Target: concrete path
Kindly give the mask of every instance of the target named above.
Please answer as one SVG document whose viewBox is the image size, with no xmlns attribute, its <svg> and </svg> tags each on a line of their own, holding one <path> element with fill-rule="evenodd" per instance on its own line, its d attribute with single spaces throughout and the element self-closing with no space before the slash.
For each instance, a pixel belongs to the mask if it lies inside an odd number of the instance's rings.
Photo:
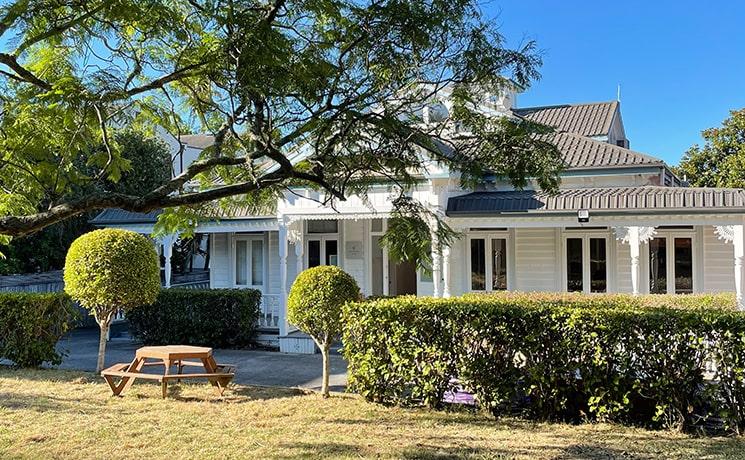
<svg viewBox="0 0 745 460">
<path fill-rule="evenodd" d="M 214 351 L 216 361 L 238 365 L 234 382 L 241 384 L 308 388 L 313 389 L 320 389 L 322 369 L 321 355 L 299 355 L 257 350 L 227 350 L 219 349 Z M 59 368 L 89 371 L 94 371 L 96 366 L 99 333 L 98 329 L 75 329 L 58 343 L 58 349 L 68 353 Z M 113 334 L 106 351 L 106 367 L 119 362 L 129 362 L 134 358 L 135 350 L 143 345 L 135 341 L 125 334 Z M 343 391 L 346 386 L 346 362 L 337 352 L 331 355 L 331 369 L 330 382 L 332 391 Z"/>
</svg>

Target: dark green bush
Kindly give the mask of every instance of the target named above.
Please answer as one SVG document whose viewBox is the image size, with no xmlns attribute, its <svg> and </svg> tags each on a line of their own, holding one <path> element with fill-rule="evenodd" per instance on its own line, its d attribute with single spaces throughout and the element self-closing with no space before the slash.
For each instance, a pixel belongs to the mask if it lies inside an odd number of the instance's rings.
<svg viewBox="0 0 745 460">
<path fill-rule="evenodd" d="M 344 353 L 349 363 L 349 387 L 370 400 L 388 404 L 424 404 L 435 407 L 442 405 L 443 395 L 459 386 L 474 394 L 479 404 L 496 415 L 519 413 L 532 418 L 574 421 L 603 420 L 650 426 L 674 426 L 682 428 L 701 426 L 721 417 L 729 428 L 739 429 L 745 425 L 745 314 L 733 310 L 726 296 L 688 296 L 680 302 L 671 297 L 593 296 L 550 294 L 504 294 L 500 295 L 472 295 L 448 299 L 407 297 L 350 304 L 344 310 Z M 707 307 L 697 307 L 696 297 Z M 725 303 L 720 309 L 715 299 Z"/>
<path fill-rule="evenodd" d="M 61 292 L 44 294 L 32 293 L 0 293 L 0 358 L 8 359 L 21 367 L 36 367 L 45 362 L 56 365 L 61 363 L 62 356 L 56 350 L 56 345 L 59 340 L 70 327 L 76 315 L 68 296 Z"/>
<path fill-rule="evenodd" d="M 149 345 L 181 344 L 216 347 L 229 347 L 250 345 L 255 337 L 260 308 L 261 295 L 260 291 L 249 289 L 183 289 L 174 288 L 161 290 L 154 304 L 135 308 L 126 314 L 131 333 Z"/>
</svg>

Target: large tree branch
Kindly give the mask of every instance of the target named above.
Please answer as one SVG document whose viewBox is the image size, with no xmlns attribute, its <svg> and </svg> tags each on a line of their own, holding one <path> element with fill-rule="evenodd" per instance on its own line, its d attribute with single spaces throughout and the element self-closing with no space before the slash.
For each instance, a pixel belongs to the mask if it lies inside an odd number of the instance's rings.
<svg viewBox="0 0 745 460">
<path fill-rule="evenodd" d="M 273 186 L 292 177 L 292 172 L 279 170 L 268 174 L 255 181 L 221 186 L 208 190 L 176 195 L 163 195 L 149 194 L 144 197 L 108 192 L 95 193 L 80 199 L 74 200 L 54 206 L 45 211 L 23 216 L 10 216 L 0 217 L 0 234 L 16 237 L 27 235 L 48 226 L 72 217 L 88 212 L 110 208 L 118 208 L 134 212 L 148 212 L 159 209 L 180 206 L 194 205 L 232 196 L 244 194 Z"/>
<path fill-rule="evenodd" d="M 192 72 L 208 64 L 210 60 L 206 60 L 201 62 L 188 65 L 180 68 L 168 74 L 150 81 L 150 82 L 130 89 L 125 91 L 114 91 L 103 94 L 100 99 L 109 102 L 130 98 L 149 91 L 162 88 L 168 84 L 186 77 L 191 76 Z"/>
<path fill-rule="evenodd" d="M 4 64 L 14 71 L 19 79 L 32 84 L 49 92 L 52 88 L 52 85 L 38 77 L 20 64 L 18 62 L 15 56 L 5 53 L 0 53 L 0 63 Z"/>
</svg>

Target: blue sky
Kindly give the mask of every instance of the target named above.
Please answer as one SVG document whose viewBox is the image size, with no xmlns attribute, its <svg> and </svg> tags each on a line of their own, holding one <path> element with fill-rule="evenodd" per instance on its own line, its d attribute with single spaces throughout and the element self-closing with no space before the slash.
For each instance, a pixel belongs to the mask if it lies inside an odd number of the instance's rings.
<svg viewBox="0 0 745 460">
<path fill-rule="evenodd" d="M 543 54 L 542 79 L 518 97 L 518 106 L 613 100 L 616 96 L 617 85 L 621 84 L 621 110 L 631 148 L 663 159 L 670 164 L 677 164 L 684 151 L 694 143 L 701 143 L 700 131 L 709 127 L 718 126 L 731 110 L 745 107 L 745 1 L 694 2 L 690 1 L 576 1 L 488 0 L 482 6 L 486 16 L 495 20 L 510 46 L 516 46 L 529 39 L 536 40 Z"/>
</svg>

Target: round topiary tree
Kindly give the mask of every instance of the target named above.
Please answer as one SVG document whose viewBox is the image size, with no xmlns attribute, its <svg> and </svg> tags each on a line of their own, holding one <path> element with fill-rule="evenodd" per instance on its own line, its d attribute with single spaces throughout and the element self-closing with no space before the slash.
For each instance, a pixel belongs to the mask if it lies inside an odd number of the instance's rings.
<svg viewBox="0 0 745 460">
<path fill-rule="evenodd" d="M 131 231 L 115 229 L 103 229 L 93 231 L 83 235 L 73 242 L 67 254 L 64 271 L 65 291 L 83 307 L 92 313 L 100 327 L 100 338 L 97 365 L 97 372 L 103 370 L 106 342 L 111 322 L 118 309 L 127 310 L 154 302 L 160 290 L 160 270 L 158 257 L 152 242 L 147 238 Z"/>
<path fill-rule="evenodd" d="M 343 304 L 360 299 L 360 290 L 354 278 L 336 266 L 319 266 L 303 271 L 298 275 L 291 288 L 288 299 L 288 321 L 310 336 L 321 350 L 323 362 L 322 393 L 323 397 L 329 397 L 329 353 L 331 342 L 340 336 L 342 327 L 341 321 Z"/>
</svg>

